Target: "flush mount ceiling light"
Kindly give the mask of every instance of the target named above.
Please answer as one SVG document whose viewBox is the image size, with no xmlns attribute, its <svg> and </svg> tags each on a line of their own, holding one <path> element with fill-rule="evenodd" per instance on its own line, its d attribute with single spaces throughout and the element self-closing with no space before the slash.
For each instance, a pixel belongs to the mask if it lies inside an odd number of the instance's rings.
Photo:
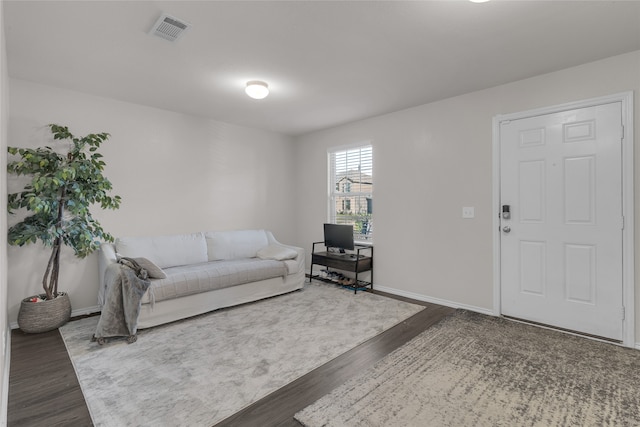
<svg viewBox="0 0 640 427">
<path fill-rule="evenodd" d="M 484 3 L 490 1 L 488 0 L 468 0 L 474 3 Z"/>
<path fill-rule="evenodd" d="M 262 99 L 266 97 L 269 93 L 268 84 L 262 81 L 253 80 L 255 81 L 248 81 L 246 85 L 245 91 L 249 97 L 256 99 Z"/>
</svg>

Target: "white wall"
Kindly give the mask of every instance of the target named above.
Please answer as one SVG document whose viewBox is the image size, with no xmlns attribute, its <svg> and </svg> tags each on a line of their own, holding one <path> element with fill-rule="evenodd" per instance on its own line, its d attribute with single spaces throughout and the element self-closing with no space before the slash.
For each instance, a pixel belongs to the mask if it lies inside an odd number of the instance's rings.
<svg viewBox="0 0 640 427">
<path fill-rule="evenodd" d="M 373 223 L 375 246 L 375 284 L 408 295 L 488 312 L 493 311 L 492 232 L 492 118 L 497 115 L 543 107 L 631 90 L 635 91 L 635 145 L 638 146 L 639 125 L 640 51 L 421 106 L 300 137 L 296 146 L 298 174 L 297 200 L 299 223 L 296 243 L 310 250 L 312 241 L 322 240 L 322 224 L 326 219 L 327 168 L 326 148 L 370 140 L 374 148 L 374 200 Z M 640 342 L 640 285 L 636 284 L 636 342 Z M 461 219 L 462 206 L 475 206 L 475 219 Z M 636 156 L 636 188 L 640 188 L 640 164 Z M 640 248 L 636 245 L 636 271 L 640 272 Z"/>
<path fill-rule="evenodd" d="M 5 176 L 6 164 L 7 131 L 8 115 L 8 74 L 6 56 L 6 48 L 4 31 L 3 2 L 0 2 L 0 213 L 0 261 L 0 365 L 0 425 L 6 425 L 8 390 L 10 347 L 10 332 L 8 328 L 7 305 L 7 221 L 6 214 L 7 192 Z"/>
<path fill-rule="evenodd" d="M 122 207 L 116 211 L 93 210 L 94 215 L 113 236 L 136 235 L 157 235 L 208 230 L 259 228 L 270 229 L 281 242 L 293 242 L 295 234 L 291 194 L 294 187 L 293 154 L 292 139 L 282 135 L 73 92 L 10 78 L 11 104 L 9 123 L 9 145 L 33 147 L 52 143 L 47 140 L 48 130 L 43 127 L 49 123 L 66 124 L 75 135 L 106 131 L 112 135 L 101 149 L 107 164 L 105 174 L 114 185 L 114 193 L 122 196 Z M 41 292 L 41 279 L 49 252 L 39 244 L 21 247 L 9 247 L 8 298 L 10 320 L 15 322 L 21 298 Z M 60 288 L 70 292 L 74 313 L 96 306 L 98 282 L 96 254 L 78 261 L 66 247 L 61 267 Z M 18 191 L 16 178 L 9 176 L 9 191 Z M 9 226 L 17 221 L 17 217 L 9 216 Z"/>
</svg>

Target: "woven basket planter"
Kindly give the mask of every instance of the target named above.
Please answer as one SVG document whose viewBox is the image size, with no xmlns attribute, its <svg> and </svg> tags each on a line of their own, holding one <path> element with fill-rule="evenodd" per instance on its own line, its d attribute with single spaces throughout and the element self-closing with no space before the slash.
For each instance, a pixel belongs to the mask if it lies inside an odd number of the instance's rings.
<svg viewBox="0 0 640 427">
<path fill-rule="evenodd" d="M 67 293 L 60 292 L 56 299 L 37 302 L 29 302 L 30 297 L 22 300 L 18 315 L 18 324 L 21 330 L 26 333 L 40 333 L 50 331 L 58 328 L 69 321 L 71 314 L 71 304 L 70 299 Z M 41 298 L 47 297 L 45 294 L 36 295 Z"/>
</svg>

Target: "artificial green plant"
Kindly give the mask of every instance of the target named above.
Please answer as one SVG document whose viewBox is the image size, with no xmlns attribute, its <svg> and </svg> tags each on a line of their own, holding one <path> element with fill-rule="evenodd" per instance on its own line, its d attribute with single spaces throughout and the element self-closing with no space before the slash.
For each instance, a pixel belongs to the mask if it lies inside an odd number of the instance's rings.
<svg viewBox="0 0 640 427">
<path fill-rule="evenodd" d="M 63 243 L 73 249 L 77 257 L 84 258 L 98 248 L 102 241 L 113 241 L 113 237 L 103 229 L 99 223 L 92 216 L 89 209 L 93 204 L 99 204 L 101 208 L 117 209 L 121 201 L 121 197 L 108 195 L 113 185 L 103 174 L 105 164 L 98 150 L 100 146 L 110 135 L 106 133 L 89 134 L 83 137 L 76 137 L 70 133 L 68 127 L 54 124 L 48 125 L 54 140 L 69 140 L 68 152 L 64 155 L 47 146 L 33 149 L 29 148 L 8 147 L 8 152 L 12 155 L 18 155 L 19 159 L 9 162 L 7 168 L 9 173 L 30 177 L 30 182 L 26 184 L 21 192 L 8 194 L 8 209 L 10 214 L 21 207 L 32 213 L 8 229 L 8 244 L 20 246 L 40 241 L 52 250 L 42 281 L 47 301 L 58 297 L 58 281 L 60 266 L 60 253 Z"/>
</svg>

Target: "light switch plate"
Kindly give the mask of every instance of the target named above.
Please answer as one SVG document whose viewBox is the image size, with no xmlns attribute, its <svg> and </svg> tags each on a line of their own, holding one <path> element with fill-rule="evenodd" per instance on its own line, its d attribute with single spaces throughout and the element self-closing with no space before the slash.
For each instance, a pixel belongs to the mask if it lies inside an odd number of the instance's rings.
<svg viewBox="0 0 640 427">
<path fill-rule="evenodd" d="M 475 216 L 475 208 L 473 207 L 463 207 L 462 212 L 462 217 L 465 218 L 474 218 Z"/>
</svg>

